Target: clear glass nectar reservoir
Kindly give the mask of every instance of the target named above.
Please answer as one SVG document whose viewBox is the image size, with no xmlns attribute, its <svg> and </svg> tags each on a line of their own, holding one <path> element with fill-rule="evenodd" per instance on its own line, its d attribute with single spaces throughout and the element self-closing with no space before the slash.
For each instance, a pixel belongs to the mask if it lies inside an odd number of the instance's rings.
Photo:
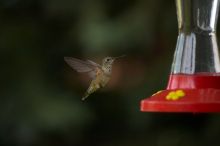
<svg viewBox="0 0 220 146">
<path fill-rule="evenodd" d="M 178 73 L 184 74 L 207 73 L 220 73 L 220 67 L 218 47 L 217 43 L 216 34 L 216 24 L 218 15 L 219 5 L 219 0 L 176 0 L 177 13 L 179 33 L 177 41 L 176 49 L 172 66 L 171 74 L 180 74 Z"/>
</svg>

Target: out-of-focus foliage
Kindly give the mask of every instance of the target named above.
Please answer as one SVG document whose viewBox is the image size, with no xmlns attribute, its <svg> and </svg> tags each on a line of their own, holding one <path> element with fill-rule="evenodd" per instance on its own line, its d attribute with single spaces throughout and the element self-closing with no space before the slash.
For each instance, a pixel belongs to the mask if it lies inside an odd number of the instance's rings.
<svg viewBox="0 0 220 146">
<path fill-rule="evenodd" d="M 1 64 L 0 77 L 1 81 L 0 104 L 0 145 L 68 145 L 79 145 L 122 146 L 147 145 L 168 146 L 183 145 L 203 146 L 213 143 L 219 144 L 218 138 L 220 134 L 219 117 L 215 115 L 167 114 L 143 113 L 139 112 L 139 104 L 141 99 L 145 98 L 158 90 L 165 88 L 171 64 L 177 36 L 177 25 L 175 5 L 175 1 L 151 0 L 92 0 L 0 0 L 0 60 Z M 94 94 L 83 103 L 80 99 L 89 84 L 89 80 L 85 74 L 78 74 L 63 62 L 63 56 L 70 56 L 82 59 L 90 59 L 100 63 L 102 58 L 106 56 L 118 56 L 124 54 L 128 56 L 115 63 L 112 79 L 107 87 Z"/>
</svg>

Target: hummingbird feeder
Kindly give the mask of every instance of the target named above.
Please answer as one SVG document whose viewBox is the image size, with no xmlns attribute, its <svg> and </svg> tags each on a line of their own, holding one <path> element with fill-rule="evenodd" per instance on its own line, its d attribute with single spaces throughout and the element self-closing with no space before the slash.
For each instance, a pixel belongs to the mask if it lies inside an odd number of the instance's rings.
<svg viewBox="0 0 220 146">
<path fill-rule="evenodd" d="M 219 6 L 219 0 L 176 0 L 177 13 L 179 34 L 178 37 L 171 72 L 168 83 L 167 88 L 152 95 L 152 96 L 141 101 L 141 111 L 146 112 L 190 112 L 197 113 L 220 112 L 220 62 L 216 34 L 216 28 Z"/>
</svg>

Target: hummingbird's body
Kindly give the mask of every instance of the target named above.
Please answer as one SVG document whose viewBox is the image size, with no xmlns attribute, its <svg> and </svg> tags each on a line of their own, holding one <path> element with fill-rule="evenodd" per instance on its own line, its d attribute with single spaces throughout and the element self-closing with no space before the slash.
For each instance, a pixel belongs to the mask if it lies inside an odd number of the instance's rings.
<svg viewBox="0 0 220 146">
<path fill-rule="evenodd" d="M 85 99 L 91 94 L 100 88 L 104 87 L 109 81 L 110 79 L 110 75 L 105 74 L 105 72 L 101 69 L 102 70 L 98 69 L 96 71 L 96 78 L 91 81 L 90 85 L 82 99 L 83 100 Z"/>
<path fill-rule="evenodd" d="M 111 76 L 112 68 L 113 63 L 116 58 L 120 58 L 118 57 L 107 57 L 103 59 L 102 65 L 97 64 L 94 62 L 90 60 L 84 61 L 74 58 L 68 57 L 64 57 L 64 60 L 74 69 L 79 72 L 87 72 L 92 79 L 90 85 L 85 94 L 82 98 L 82 100 L 84 100 L 91 94 L 97 90 L 105 86 L 109 81 Z M 120 57 L 122 57 L 121 55 Z"/>
</svg>

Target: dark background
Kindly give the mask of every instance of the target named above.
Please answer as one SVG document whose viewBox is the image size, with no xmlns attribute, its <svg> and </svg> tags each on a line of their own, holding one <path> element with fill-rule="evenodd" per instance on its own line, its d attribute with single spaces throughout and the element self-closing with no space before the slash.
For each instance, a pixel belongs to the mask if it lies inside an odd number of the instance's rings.
<svg viewBox="0 0 220 146">
<path fill-rule="evenodd" d="M 216 114 L 188 114 L 142 113 L 139 106 L 141 100 L 166 87 L 171 65 L 178 32 L 175 5 L 175 1 L 155 0 L 59 0 L 0 0 L 0 100 L 0 145 L 10 145 L 27 146 L 31 145 L 50 146 L 86 146 L 90 145 L 103 146 L 188 146 L 206 146 L 211 144 L 220 145 L 220 116 Z M 112 79 L 107 87 L 90 96 L 85 102 L 81 102 L 81 97 L 89 85 L 89 78 L 84 74 L 75 73 L 63 60 L 63 56 L 70 56 L 82 59 L 90 59 L 101 64 L 102 57 L 111 56 L 118 56 L 124 54 L 128 56 L 114 63 Z"/>
</svg>

